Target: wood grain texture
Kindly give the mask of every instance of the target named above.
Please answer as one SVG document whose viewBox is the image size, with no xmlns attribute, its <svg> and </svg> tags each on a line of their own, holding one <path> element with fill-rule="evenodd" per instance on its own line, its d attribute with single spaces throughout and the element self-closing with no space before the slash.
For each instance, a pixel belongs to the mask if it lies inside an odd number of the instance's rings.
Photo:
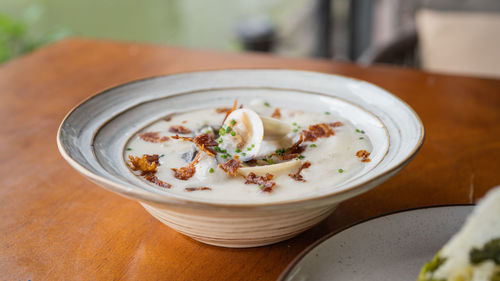
<svg viewBox="0 0 500 281">
<path fill-rule="evenodd" d="M 326 234 L 361 220 L 392 211 L 430 205 L 474 202 L 493 186 L 500 184 L 500 80 L 439 75 L 410 70 L 385 67 L 364 68 L 353 65 L 317 60 L 299 60 L 252 54 L 231 54 L 166 47 L 77 39 L 70 38 L 0 66 L 0 81 L 0 187 L 0 280 L 274 280 L 292 259 L 307 246 Z M 204 245 L 173 231 L 152 217 L 137 203 L 107 191 L 86 180 L 71 168 L 58 153 L 55 139 L 58 126 L 65 114 L 75 105 L 92 94 L 116 85 L 145 77 L 190 71 L 225 68 L 282 68 L 310 70 L 351 76 L 377 84 L 403 99 L 416 110 L 426 127 L 427 135 L 423 148 L 417 156 L 402 172 L 375 189 L 341 204 L 335 212 L 319 225 L 295 238 L 270 246 L 248 249 L 228 249 Z"/>
</svg>

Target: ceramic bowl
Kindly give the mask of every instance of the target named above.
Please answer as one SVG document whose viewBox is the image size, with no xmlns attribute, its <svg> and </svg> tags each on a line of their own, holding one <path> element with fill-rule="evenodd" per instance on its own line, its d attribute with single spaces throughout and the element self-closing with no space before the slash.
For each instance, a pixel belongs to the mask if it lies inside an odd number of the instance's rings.
<svg viewBox="0 0 500 281">
<path fill-rule="evenodd" d="M 416 154 L 423 142 L 424 130 L 422 123 L 414 111 L 401 100 L 375 85 L 362 81 L 344 77 L 303 71 L 281 70 L 221 70 L 178 74 L 147 79 L 133 82 L 110 89 L 91 97 L 73 109 L 64 119 L 58 132 L 57 141 L 62 156 L 78 171 L 99 185 L 126 197 L 139 201 L 149 213 L 170 227 L 201 242 L 225 247 L 248 247 L 266 245 L 287 239 L 311 227 L 329 215 L 340 202 L 364 192 L 380 184 L 401 170 Z M 303 197 L 262 203 L 246 203 L 218 200 L 210 202 L 174 194 L 143 182 L 130 172 L 124 160 L 124 148 L 130 137 L 140 130 L 158 119 L 175 112 L 231 105 L 235 98 L 242 104 L 256 98 L 263 98 L 270 102 L 281 106 L 323 112 L 334 112 L 350 121 L 358 128 L 365 131 L 373 145 L 371 160 L 358 174 L 329 188 L 319 190 Z"/>
</svg>

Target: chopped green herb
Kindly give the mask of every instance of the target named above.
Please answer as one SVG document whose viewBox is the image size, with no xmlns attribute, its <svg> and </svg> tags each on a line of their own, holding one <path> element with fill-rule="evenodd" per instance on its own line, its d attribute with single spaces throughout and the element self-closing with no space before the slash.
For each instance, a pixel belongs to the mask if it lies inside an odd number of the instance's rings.
<svg viewBox="0 0 500 281">
<path fill-rule="evenodd" d="M 363 137 L 359 137 L 359 140 L 363 140 L 365 138 Z"/>
<path fill-rule="evenodd" d="M 242 156 L 246 156 L 246 153 L 244 152 L 243 151 Z"/>
<path fill-rule="evenodd" d="M 220 156 L 222 157 L 220 158 L 226 159 L 228 156 L 225 154 L 224 154 Z"/>
<path fill-rule="evenodd" d="M 219 131 L 219 135 L 223 136 L 223 134 L 224 136 L 226 132 L 224 128 L 221 128 Z"/>
<path fill-rule="evenodd" d="M 266 107 L 270 107 L 270 104 L 268 102 L 264 102 L 264 104 Z"/>
<path fill-rule="evenodd" d="M 160 158 L 165 156 L 166 155 L 162 154 L 158 157 Z"/>
<path fill-rule="evenodd" d="M 446 258 L 444 258 L 440 257 L 440 252 L 438 252 L 431 261 L 427 262 L 422 268 L 417 280 L 421 281 L 426 280 L 435 280 L 437 279 L 433 278 L 433 274 L 440 266 L 446 262 Z"/>
<path fill-rule="evenodd" d="M 483 245 L 483 248 L 473 248 L 470 252 L 469 257 L 472 264 L 478 264 L 483 262 L 484 261 L 490 260 L 494 262 L 495 264 L 500 265 L 500 238 L 496 238 L 498 239 L 493 239 Z"/>
<path fill-rule="evenodd" d="M 230 136 L 235 136 L 237 134 L 233 131 L 232 130 L 230 134 L 232 135 Z"/>
<path fill-rule="evenodd" d="M 259 185 L 259 187 L 258 185 L 259 189 L 263 190 L 264 189 L 264 185 Z"/>
<path fill-rule="evenodd" d="M 299 154 L 298 159 L 304 159 L 306 157 L 302 155 L 300 155 Z"/>
<path fill-rule="evenodd" d="M 240 153 L 241 151 L 241 149 L 237 148 L 235 150 L 236 153 Z"/>
<path fill-rule="evenodd" d="M 363 134 L 366 133 L 362 130 L 356 129 L 356 132 L 359 133 Z"/>
<path fill-rule="evenodd" d="M 310 144 L 310 147 L 317 147 L 317 145 L 313 143 L 314 144 Z"/>
<path fill-rule="evenodd" d="M 338 168 L 338 173 L 343 173 L 344 171 L 341 167 L 339 170 Z"/>
<path fill-rule="evenodd" d="M 274 162 L 272 158 L 268 158 L 267 160 L 266 158 L 267 163 L 271 165 L 271 164 L 275 163 Z"/>
<path fill-rule="evenodd" d="M 252 149 L 252 147 L 247 147 L 247 151 L 251 151 Z"/>
<path fill-rule="evenodd" d="M 217 141 L 219 144 L 223 142 L 222 138 L 218 138 Z"/>
<path fill-rule="evenodd" d="M 255 144 L 252 144 L 251 146 L 252 148 L 255 147 Z"/>
<path fill-rule="evenodd" d="M 227 133 L 231 132 L 232 128 L 233 127 L 227 126 L 225 130 L 226 134 Z"/>
<path fill-rule="evenodd" d="M 212 169 L 211 167 L 209 170 L 209 173 L 213 173 L 214 171 L 213 167 Z"/>
<path fill-rule="evenodd" d="M 298 131 L 297 127 L 296 129 L 293 129 L 293 132 L 298 132 Z"/>
<path fill-rule="evenodd" d="M 286 149 L 285 148 L 282 148 L 278 149 L 274 152 L 279 155 L 283 155 L 285 153 Z"/>
<path fill-rule="evenodd" d="M 126 148 L 127 151 L 131 151 L 133 149 L 131 148 Z"/>
<path fill-rule="evenodd" d="M 330 115 L 330 112 L 325 112 L 326 115 Z"/>
<path fill-rule="evenodd" d="M 233 118 L 230 122 L 232 126 L 233 124 L 233 127 L 236 123 L 236 122 Z"/>
<path fill-rule="evenodd" d="M 297 123 L 295 122 L 292 123 L 293 126 L 297 126 Z"/>
</svg>

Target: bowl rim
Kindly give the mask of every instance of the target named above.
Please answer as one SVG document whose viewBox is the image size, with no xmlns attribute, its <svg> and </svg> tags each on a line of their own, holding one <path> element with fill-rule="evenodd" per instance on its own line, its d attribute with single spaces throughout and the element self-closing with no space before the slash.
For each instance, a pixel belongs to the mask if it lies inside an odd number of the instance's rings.
<svg viewBox="0 0 500 281">
<path fill-rule="evenodd" d="M 302 70 L 279 68 L 230 68 L 226 69 L 199 70 L 178 72 L 169 74 L 161 74 L 133 80 L 112 86 L 96 92 L 73 106 L 60 123 L 57 133 L 57 146 L 59 151 L 62 156 L 73 168 L 86 177 L 95 182 L 107 184 L 106 186 L 98 185 L 126 197 L 135 199 L 144 202 L 169 206 L 180 205 L 184 206 L 187 204 L 194 207 L 239 208 L 237 209 L 276 207 L 287 205 L 293 205 L 316 201 L 327 200 L 339 195 L 343 195 L 354 191 L 370 183 L 378 180 L 395 171 L 402 168 L 410 162 L 416 155 L 421 148 L 425 138 L 425 128 L 421 119 L 412 107 L 408 105 L 405 101 L 383 88 L 367 81 L 343 75 L 327 73 L 318 71 Z M 281 201 L 254 203 L 227 203 L 202 201 L 193 199 L 173 197 L 166 194 L 159 194 L 140 189 L 130 189 L 123 185 L 92 172 L 70 156 L 62 143 L 62 128 L 68 119 L 79 107 L 97 97 L 105 94 L 113 90 L 150 80 L 181 75 L 198 74 L 207 74 L 217 72 L 230 72 L 232 71 L 281 71 L 295 73 L 310 73 L 328 76 L 338 77 L 369 85 L 382 90 L 404 105 L 412 114 L 415 117 L 420 129 L 420 134 L 417 143 L 404 159 L 400 160 L 395 166 L 357 184 L 338 191 L 332 191 L 328 193 L 311 197 L 303 198 L 298 198 Z"/>
</svg>

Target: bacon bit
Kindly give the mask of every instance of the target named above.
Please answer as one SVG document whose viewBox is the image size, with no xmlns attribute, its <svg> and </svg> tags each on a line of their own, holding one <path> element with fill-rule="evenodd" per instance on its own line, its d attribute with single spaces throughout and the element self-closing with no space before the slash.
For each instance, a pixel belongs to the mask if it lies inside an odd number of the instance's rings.
<svg viewBox="0 0 500 281">
<path fill-rule="evenodd" d="M 157 167 L 159 164 L 159 157 L 157 154 L 151 155 L 145 154 L 140 158 L 129 155 L 130 163 L 127 165 L 134 171 L 141 171 L 141 175 L 148 181 L 158 185 L 165 188 L 171 188 L 171 185 L 158 179 L 155 174 L 157 171 Z"/>
<path fill-rule="evenodd" d="M 184 120 L 180 123 L 185 124 L 187 123 L 187 120 Z"/>
<path fill-rule="evenodd" d="M 185 137 L 177 135 L 171 136 L 172 139 L 180 139 L 184 141 L 189 141 L 193 142 L 194 141 L 192 137 Z"/>
<path fill-rule="evenodd" d="M 157 163 L 156 161 L 148 161 L 148 157 L 154 157 L 154 155 L 152 156 L 148 155 L 144 155 L 141 157 L 135 157 L 131 155 L 129 155 L 130 164 L 129 162 L 128 165 L 133 171 L 141 171 L 141 175 L 145 175 L 147 173 L 156 173 Z M 158 155 L 155 156 L 158 157 Z"/>
<path fill-rule="evenodd" d="M 203 144 L 200 149 L 194 160 L 190 162 L 187 166 L 179 168 L 180 169 L 172 168 L 171 169 L 174 173 L 174 177 L 181 180 L 186 180 L 190 178 L 195 174 L 196 170 L 195 164 L 197 164 L 201 155 L 201 152 L 205 150 Z"/>
<path fill-rule="evenodd" d="M 215 156 L 216 152 L 210 147 L 214 147 L 218 145 L 218 144 L 210 135 L 206 134 L 202 134 L 194 138 L 193 142 L 199 147 L 205 147 L 205 152 L 211 156 Z"/>
<path fill-rule="evenodd" d="M 175 133 L 178 134 L 187 134 L 191 133 L 191 131 L 190 129 L 183 126 L 178 125 L 174 125 L 169 128 L 169 132 Z"/>
<path fill-rule="evenodd" d="M 187 180 L 192 177 L 195 173 L 196 171 L 196 167 L 190 163 L 186 167 L 182 167 L 178 169 L 175 168 L 171 168 L 172 171 L 174 171 L 174 177 L 180 180 Z"/>
<path fill-rule="evenodd" d="M 276 108 L 272 114 L 271 117 L 273 118 L 280 119 L 281 117 L 281 113 L 279 108 Z"/>
<path fill-rule="evenodd" d="M 209 187 L 189 187 L 185 188 L 185 191 L 189 192 L 198 191 L 202 191 L 207 190 L 211 191 L 212 189 Z"/>
<path fill-rule="evenodd" d="M 217 108 L 215 109 L 216 113 L 222 114 L 221 113 L 227 114 L 225 113 L 231 112 L 231 108 L 227 107 L 223 107 L 221 108 Z"/>
<path fill-rule="evenodd" d="M 180 139 L 184 141 L 189 141 L 195 143 L 195 144 L 200 150 L 205 152 L 210 156 L 215 156 L 215 152 L 211 147 L 219 145 L 217 143 L 210 135 L 206 134 L 202 134 L 193 139 L 194 138 L 188 137 L 184 137 L 177 135 L 170 137 L 173 139 Z"/>
<path fill-rule="evenodd" d="M 150 164 L 155 163 L 158 165 L 159 165 L 159 155 L 157 154 L 150 155 L 146 154 L 144 155 L 143 155 Z"/>
<path fill-rule="evenodd" d="M 196 156 L 194 160 L 190 162 L 187 166 L 179 168 L 180 169 L 172 168 L 171 169 L 174 173 L 174 177 L 180 180 L 187 180 L 193 176 L 196 172 L 196 169 L 195 164 L 197 164 L 201 155 L 201 153 L 204 149 L 203 145 L 200 151 Z"/>
<path fill-rule="evenodd" d="M 148 173 L 144 175 L 144 178 L 148 181 L 153 183 L 161 187 L 168 188 L 168 189 L 171 188 L 171 184 L 165 182 L 160 180 L 154 173 Z"/>
<path fill-rule="evenodd" d="M 359 158 L 361 158 L 361 162 L 369 162 L 372 160 L 368 158 L 370 154 L 368 151 L 364 150 L 360 150 L 356 152 L 356 156 Z"/>
<path fill-rule="evenodd" d="M 296 158 L 306 149 L 306 145 L 301 145 L 304 139 L 303 135 L 301 133 L 299 140 L 290 147 L 285 150 L 284 153 L 280 154 L 274 153 L 280 160 L 288 160 Z"/>
<path fill-rule="evenodd" d="M 339 121 L 331 123 L 328 123 L 328 127 L 329 126 L 333 128 L 343 126 L 343 123 Z"/>
<path fill-rule="evenodd" d="M 303 169 L 309 168 L 311 165 L 312 164 L 308 161 L 304 162 L 297 172 L 294 174 L 288 174 L 291 178 L 297 181 L 306 182 L 306 180 L 304 180 L 302 175 L 299 173 L 301 173 Z"/>
<path fill-rule="evenodd" d="M 233 111 L 237 109 L 237 105 L 238 103 L 236 98 L 233 105 L 233 106 L 231 110 L 227 112 L 222 122 L 223 125 L 224 123 L 227 118 Z"/>
<path fill-rule="evenodd" d="M 159 143 L 164 142 L 169 140 L 170 139 L 166 136 L 164 136 L 160 138 L 159 132 L 147 132 L 139 135 L 139 137 L 143 140 L 147 142 L 155 143 Z"/>
<path fill-rule="evenodd" d="M 219 164 L 219 166 L 223 171 L 232 176 L 235 176 L 237 171 L 240 166 L 240 161 L 236 159 L 232 159 L 222 164 Z"/>
<path fill-rule="evenodd" d="M 273 188 L 276 184 L 275 182 L 271 181 L 272 180 L 274 176 L 273 175 L 268 173 L 267 172 L 265 176 L 256 176 L 256 174 L 252 172 L 250 172 L 245 178 L 245 184 L 258 184 L 262 191 L 265 192 L 272 192 Z"/>
<path fill-rule="evenodd" d="M 302 133 L 303 133 L 305 137 L 304 141 L 314 141 L 318 138 L 327 137 L 333 136 L 335 133 L 328 125 L 324 123 L 323 123 L 318 124 L 309 126 L 309 130 L 303 130 Z"/>
</svg>

